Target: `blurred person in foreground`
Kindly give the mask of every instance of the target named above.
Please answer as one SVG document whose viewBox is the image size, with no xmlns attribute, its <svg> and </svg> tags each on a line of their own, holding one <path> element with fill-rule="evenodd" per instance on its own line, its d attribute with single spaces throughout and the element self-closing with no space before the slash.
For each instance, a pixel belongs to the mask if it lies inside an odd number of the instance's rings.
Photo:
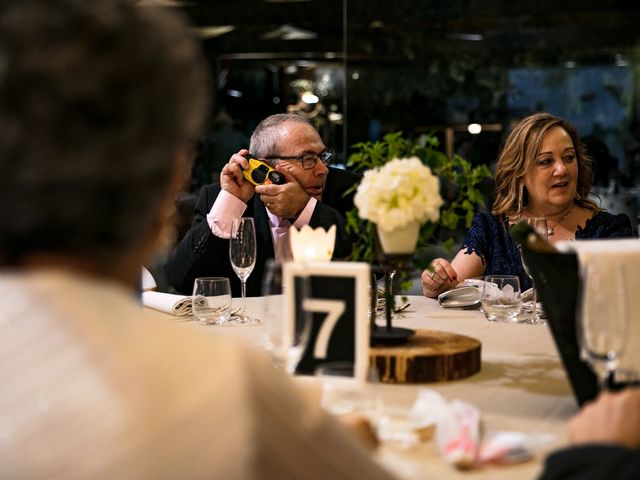
<svg viewBox="0 0 640 480">
<path fill-rule="evenodd" d="M 0 476 L 4 478 L 128 478 L 141 479 L 212 478 L 234 479 L 275 478 L 387 478 L 387 473 L 370 460 L 367 452 L 317 406 L 307 405 L 284 376 L 257 352 L 248 352 L 228 338 L 205 335 L 142 310 L 134 293 L 142 263 L 152 251 L 171 215 L 175 196 L 186 180 L 190 164 L 189 141 L 197 137 L 206 104 L 203 63 L 185 25 L 168 11 L 136 6 L 128 0 L 17 0 L 0 2 L 0 274 L 0 379 Z"/>
<path fill-rule="evenodd" d="M 221 171 L 220 183 L 203 187 L 197 203 L 193 225 L 170 258 L 167 267 L 168 277 L 175 290 L 191 295 L 195 278 L 205 276 L 230 277 L 234 296 L 240 295 L 240 283 L 231 265 L 228 254 L 230 225 L 234 218 L 254 217 L 257 245 L 257 256 L 254 269 L 247 281 L 247 296 L 259 296 L 266 261 L 271 258 L 281 261 L 291 260 L 292 256 L 289 246 L 289 230 L 292 226 L 298 229 L 305 225 L 327 229 L 336 224 L 336 240 L 333 259 L 347 257 L 351 251 L 351 243 L 345 229 L 346 212 L 353 208 L 354 185 L 362 178 L 359 174 L 328 166 L 332 157 L 316 129 L 302 116 L 295 114 L 275 114 L 261 121 L 253 132 L 248 150 L 244 149 L 233 155 Z M 249 153 L 269 164 L 284 175 L 287 183 L 255 186 L 243 177 L 242 171 L 250 167 L 244 155 Z"/>
<path fill-rule="evenodd" d="M 593 402 L 585 405 L 579 414 L 572 419 L 569 428 L 569 438 L 571 446 L 553 453 L 546 459 L 545 468 L 540 480 L 634 480 L 640 478 L 640 389 L 626 389 L 618 393 L 604 392 Z"/>
<path fill-rule="evenodd" d="M 624 214 L 615 215 L 602 210 L 589 197 L 592 180 L 591 165 L 574 127 L 565 120 L 547 113 L 538 113 L 525 118 L 516 125 L 508 137 L 498 159 L 495 176 L 495 196 L 491 213 L 481 212 L 477 213 L 458 253 L 451 263 L 441 257 L 432 261 L 431 268 L 422 273 L 423 292 L 425 296 L 434 298 L 466 279 L 483 275 L 499 274 L 519 276 L 523 291 L 531 287 L 531 280 L 524 270 L 518 246 L 510 238 L 509 227 L 527 217 L 546 217 L 548 238 L 551 244 L 561 240 L 633 237 L 630 219 Z"/>
</svg>

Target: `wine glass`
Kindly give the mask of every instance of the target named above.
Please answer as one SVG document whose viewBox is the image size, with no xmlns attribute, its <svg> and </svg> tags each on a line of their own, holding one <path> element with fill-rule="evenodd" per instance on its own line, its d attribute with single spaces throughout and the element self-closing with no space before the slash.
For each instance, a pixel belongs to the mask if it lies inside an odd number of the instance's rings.
<svg viewBox="0 0 640 480">
<path fill-rule="evenodd" d="M 526 274 L 530 278 L 532 286 L 531 293 L 531 309 L 524 305 L 529 303 L 529 301 L 523 303 L 523 308 L 520 316 L 524 322 L 532 324 L 545 324 L 546 322 L 542 319 L 537 310 L 537 294 L 534 281 L 522 254 L 522 247 L 520 244 L 519 247 L 522 264 Z M 546 217 L 528 217 L 521 220 L 529 225 L 538 235 L 544 239 L 548 239 L 548 227 Z"/>
<path fill-rule="evenodd" d="M 259 320 L 250 318 L 247 314 L 246 309 L 246 282 L 254 268 L 256 260 L 256 240 L 255 227 L 253 218 L 244 217 L 232 220 L 229 243 L 229 256 L 231 264 L 236 274 L 239 278 L 241 282 L 242 311 L 237 314 L 242 323 L 259 323 Z"/>
<path fill-rule="evenodd" d="M 597 267 L 593 265 L 584 265 L 581 270 L 582 288 L 578 311 L 579 315 L 576 324 L 577 336 L 580 346 L 581 358 L 589 363 L 593 371 L 598 376 L 601 390 L 607 389 L 609 379 L 614 374 L 620 358 L 624 352 L 627 341 L 629 324 L 628 303 L 628 290 L 625 275 L 625 269 L 624 265 Z"/>
<path fill-rule="evenodd" d="M 283 292 L 283 280 L 282 265 L 273 260 L 269 260 L 266 265 L 262 288 L 265 315 L 264 320 L 264 347 L 271 353 L 275 366 L 290 373 L 294 373 L 308 342 L 312 325 L 311 312 L 301 310 L 297 323 L 290 320 L 285 313 L 287 300 Z M 308 296 L 308 279 L 301 278 L 297 287 L 301 289 L 302 301 Z"/>
</svg>

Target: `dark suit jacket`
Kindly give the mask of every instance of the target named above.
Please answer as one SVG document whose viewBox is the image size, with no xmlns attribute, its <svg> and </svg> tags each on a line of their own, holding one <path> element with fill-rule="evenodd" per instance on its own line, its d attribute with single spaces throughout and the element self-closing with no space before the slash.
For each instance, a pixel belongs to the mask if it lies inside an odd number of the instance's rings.
<svg viewBox="0 0 640 480">
<path fill-rule="evenodd" d="M 170 284 L 178 291 L 184 294 L 192 294 L 193 286 L 195 278 L 205 276 L 221 276 L 230 278 L 233 296 L 240 296 L 240 282 L 230 263 L 228 251 L 228 241 L 214 236 L 205 218 L 221 190 L 221 186 L 216 184 L 203 187 L 197 203 L 192 226 L 171 256 L 167 264 L 167 273 Z M 347 171 L 330 167 L 321 201 L 317 203 L 309 224 L 313 228 L 322 227 L 327 228 L 335 224 L 337 228 L 336 241 L 333 258 L 344 258 L 351 253 L 351 243 L 345 231 L 345 213 L 353 208 L 354 190 L 344 197 L 344 192 L 360 181 L 361 175 Z M 264 205 L 257 194 L 249 202 L 243 216 L 254 218 L 256 228 L 257 246 L 256 266 L 247 281 L 247 296 L 258 296 L 261 292 L 261 284 L 266 261 L 275 257 L 268 216 Z"/>
<path fill-rule="evenodd" d="M 538 480 L 635 480 L 640 478 L 640 450 L 634 450 L 613 446 L 592 444 L 592 445 L 577 446 L 556 452 L 549 456 L 546 461 L 544 470 Z"/>
</svg>

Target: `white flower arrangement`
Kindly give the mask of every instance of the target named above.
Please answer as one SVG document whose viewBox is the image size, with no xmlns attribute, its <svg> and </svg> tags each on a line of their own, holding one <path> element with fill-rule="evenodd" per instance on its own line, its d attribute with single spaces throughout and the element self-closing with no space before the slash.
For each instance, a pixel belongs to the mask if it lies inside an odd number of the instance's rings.
<svg viewBox="0 0 640 480">
<path fill-rule="evenodd" d="M 435 222 L 439 219 L 440 211 L 443 201 L 439 192 L 439 180 L 437 176 L 433 175 L 429 167 L 425 165 L 416 157 L 399 159 L 395 158 L 378 168 L 366 171 L 354 198 L 354 202 L 357 208 L 359 216 L 376 224 L 378 229 L 388 232 L 404 227 L 413 222 L 423 223 L 428 220 Z"/>
</svg>

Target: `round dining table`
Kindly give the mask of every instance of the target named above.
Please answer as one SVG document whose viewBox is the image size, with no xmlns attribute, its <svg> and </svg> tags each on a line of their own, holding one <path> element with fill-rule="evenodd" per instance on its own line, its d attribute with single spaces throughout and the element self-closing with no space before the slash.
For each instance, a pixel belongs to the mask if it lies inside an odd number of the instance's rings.
<svg viewBox="0 0 640 480">
<path fill-rule="evenodd" d="M 401 478 L 410 479 L 534 479 L 540 474 L 546 454 L 567 444 L 566 427 L 578 408 L 548 327 L 544 324 L 502 323 L 488 321 L 479 310 L 443 309 L 435 300 L 420 296 L 409 296 L 402 300 L 411 304 L 400 313 L 394 315 L 394 326 L 450 332 L 471 337 L 481 342 L 481 366 L 480 371 L 462 380 L 415 384 L 376 384 L 376 392 L 382 403 L 382 417 L 397 425 L 408 424 L 409 413 L 422 389 L 433 389 L 450 402 L 457 399 L 473 405 L 480 414 L 483 435 L 498 432 L 515 432 L 527 435 L 529 439 L 544 440 L 535 447 L 533 458 L 521 463 L 504 465 L 486 464 L 466 470 L 461 470 L 447 463 L 440 453 L 434 439 L 414 441 L 415 437 L 398 437 L 382 435 L 382 444 L 377 450 L 375 458 Z M 185 327 L 199 329 L 204 335 L 212 333 L 240 337 L 255 348 L 260 348 L 264 332 L 263 327 L 246 325 L 230 326 L 205 325 L 178 319 Z M 321 395 L 320 381 L 312 377 L 295 377 L 295 381 L 312 397 Z M 246 310 L 251 317 L 260 318 L 265 313 L 263 297 L 247 298 Z M 383 314 L 376 320 L 380 325 L 384 324 Z M 234 305 L 240 306 L 240 299 L 234 299 Z"/>
</svg>

